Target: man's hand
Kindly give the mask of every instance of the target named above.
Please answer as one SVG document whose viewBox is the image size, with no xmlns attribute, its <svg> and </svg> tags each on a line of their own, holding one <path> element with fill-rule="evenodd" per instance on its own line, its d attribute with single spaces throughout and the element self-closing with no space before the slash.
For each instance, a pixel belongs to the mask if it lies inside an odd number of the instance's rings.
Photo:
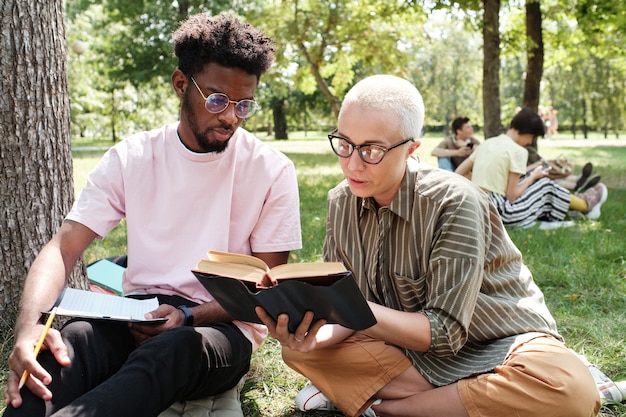
<svg viewBox="0 0 626 417">
<path fill-rule="evenodd" d="M 184 313 L 175 307 L 167 304 L 161 304 L 157 309 L 145 314 L 145 318 L 148 319 L 167 318 L 167 321 L 159 324 L 149 323 L 129 323 L 129 330 L 135 339 L 135 342 L 137 346 L 149 338 L 158 334 L 176 327 L 180 327 L 184 325 Z"/>
<path fill-rule="evenodd" d="M 19 394 L 20 386 L 20 381 L 24 372 L 28 371 L 29 375 L 25 382 L 25 386 L 33 393 L 44 400 L 52 400 L 52 394 L 47 387 L 52 379 L 49 373 L 38 363 L 34 353 L 34 348 L 44 328 L 44 325 L 35 325 L 27 331 L 21 331 L 16 340 L 16 344 L 9 358 L 9 370 L 7 384 L 5 391 L 5 404 L 10 404 L 15 408 L 21 407 L 23 397 Z M 70 363 L 67 347 L 63 342 L 60 333 L 54 329 L 49 329 L 43 344 L 41 350 L 50 350 L 60 365 L 67 367 Z"/>
<path fill-rule="evenodd" d="M 306 312 L 303 319 L 293 334 L 289 333 L 288 326 L 289 317 L 285 314 L 279 315 L 276 322 L 262 307 L 256 307 L 255 311 L 260 320 L 266 325 L 271 335 L 284 346 L 292 350 L 302 352 L 309 352 L 313 350 L 317 347 L 317 341 L 316 336 L 321 327 L 326 324 L 326 320 L 320 320 L 312 324 L 314 314 L 310 311 Z"/>
</svg>

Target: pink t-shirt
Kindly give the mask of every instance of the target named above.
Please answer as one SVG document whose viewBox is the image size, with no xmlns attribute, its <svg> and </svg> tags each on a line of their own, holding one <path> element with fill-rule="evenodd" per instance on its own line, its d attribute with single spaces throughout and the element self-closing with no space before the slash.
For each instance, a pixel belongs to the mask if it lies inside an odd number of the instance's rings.
<svg viewBox="0 0 626 417">
<path fill-rule="evenodd" d="M 235 132 L 226 150 L 221 154 L 191 152 L 182 144 L 176 133 L 178 122 L 152 131 L 139 133 L 117 144 L 106 153 L 88 178 L 88 182 L 67 217 L 84 225 L 103 238 L 121 219 L 126 218 L 128 238 L 128 265 L 123 282 L 124 294 L 140 293 L 178 295 L 199 303 L 210 301 L 212 297 L 190 271 L 209 249 L 241 253 L 289 251 L 301 248 L 298 188 L 294 165 L 288 158 L 241 128 Z M 267 334 L 264 326 L 236 322 L 238 326 L 247 334 L 256 348 Z"/>
</svg>

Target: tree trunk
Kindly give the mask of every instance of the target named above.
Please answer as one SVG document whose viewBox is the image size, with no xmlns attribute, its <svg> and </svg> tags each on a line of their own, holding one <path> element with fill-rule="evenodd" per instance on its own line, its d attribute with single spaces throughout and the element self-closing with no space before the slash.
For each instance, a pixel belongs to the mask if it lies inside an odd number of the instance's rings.
<svg viewBox="0 0 626 417">
<path fill-rule="evenodd" d="M 499 91 L 500 50 L 499 19 L 500 0 L 483 0 L 484 11 L 483 22 L 483 40 L 484 44 L 483 59 L 483 97 L 484 129 L 485 139 L 502 133 L 501 110 Z"/>
<path fill-rule="evenodd" d="M 523 97 L 523 106 L 538 112 L 540 97 L 540 84 L 542 77 L 544 52 L 542 34 L 542 20 L 541 9 L 539 0 L 526 0 L 526 34 L 527 56 L 527 63 L 526 74 Z"/>
<path fill-rule="evenodd" d="M 116 128 L 116 119 L 117 111 L 115 97 L 115 88 L 111 88 L 111 135 L 112 142 L 114 145 L 117 141 Z"/>
<path fill-rule="evenodd" d="M 582 129 L 583 137 L 584 139 L 588 139 L 588 134 L 589 128 L 587 122 L 587 104 L 586 99 L 582 99 Z"/>
<path fill-rule="evenodd" d="M 524 88 L 522 105 L 535 111 L 537 113 L 539 109 L 540 91 L 540 84 L 542 76 L 543 64 L 542 16 L 539 0 L 526 0 L 526 39 L 527 59 L 526 74 Z M 538 138 L 534 136 L 531 146 L 538 151 Z"/>
<path fill-rule="evenodd" d="M 65 37 L 62 0 L 3 0 L 0 6 L 0 75 L 0 124 L 3 134 L 0 144 L 0 168 L 3 177 L 0 187 L 0 317 L 11 317 L 17 306 L 26 273 L 40 249 L 55 233 L 73 201 L 72 165 L 70 133 L 70 120 Z M 81 270 L 75 269 L 72 280 L 74 285 L 85 281 Z M 3 320 L 0 324 L 3 328 L 13 324 Z"/>
<path fill-rule="evenodd" d="M 285 104 L 285 100 L 276 98 L 272 102 L 272 111 L 273 115 L 274 127 L 275 139 L 280 140 L 288 140 L 287 124 L 286 115 L 284 106 Z"/>
<path fill-rule="evenodd" d="M 340 104 L 338 99 L 334 96 L 325 80 L 321 75 L 319 65 L 315 61 L 310 55 L 308 50 L 302 41 L 298 40 L 297 42 L 299 50 L 304 56 L 306 60 L 309 65 L 318 86 L 320 90 L 328 102 L 335 118 L 336 119 L 339 113 L 340 108 Z"/>
</svg>

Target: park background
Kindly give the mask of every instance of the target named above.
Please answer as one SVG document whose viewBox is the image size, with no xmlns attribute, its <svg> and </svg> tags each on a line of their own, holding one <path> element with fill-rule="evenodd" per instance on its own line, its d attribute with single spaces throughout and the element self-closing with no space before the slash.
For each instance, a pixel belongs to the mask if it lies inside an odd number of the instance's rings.
<svg viewBox="0 0 626 417">
<path fill-rule="evenodd" d="M 412 81 L 421 92 L 427 106 L 426 131 L 448 132 L 450 121 L 458 115 L 468 116 L 476 127 L 491 136 L 509 121 L 518 105 L 547 111 L 551 107 L 556 108 L 560 131 L 574 132 L 575 137 L 584 137 L 590 130 L 614 137 L 626 128 L 626 5 L 610 0 L 473 1 L 343 1 L 227 1 L 133 2 L 125 0 L 68 0 L 66 4 L 67 46 L 72 137 L 111 139 L 116 141 L 159 120 L 175 120 L 178 100 L 172 93 L 170 79 L 175 64 L 169 35 L 188 13 L 232 11 L 276 39 L 277 59 L 271 71 L 263 77 L 256 94 L 262 110 L 247 124 L 252 131 L 268 130 L 277 139 L 287 139 L 292 131 L 322 130 L 332 125 L 344 92 L 361 77 L 375 73 L 392 73 Z"/>
<path fill-rule="evenodd" d="M 304 249 L 293 254 L 291 262 L 320 259 L 326 192 L 342 178 L 323 133 L 332 130 L 342 95 L 359 79 L 375 73 L 393 73 L 412 81 L 422 93 L 427 108 L 424 144 L 417 152 L 426 163 L 434 163 L 428 152 L 447 132 L 450 121 L 458 115 L 470 116 L 480 139 L 502 131 L 519 105 L 539 110 L 558 109 L 559 135 L 538 143 L 541 154 L 547 157 L 565 155 L 579 167 L 591 160 L 609 188 L 610 196 L 599 222 L 578 222 L 574 227 L 552 231 L 512 230 L 510 235 L 523 252 L 570 347 L 586 355 L 612 378 L 626 379 L 625 341 L 626 317 L 625 173 L 626 65 L 626 3 L 611 0 L 471 1 L 205 1 L 57 0 L 47 1 L 5 0 L 0 7 L 0 60 L 0 123 L 4 139 L 0 144 L 0 164 L 5 175 L 0 184 L 0 328 L 3 365 L 12 345 L 12 327 L 23 278 L 39 248 L 50 238 L 82 186 L 87 173 L 105 149 L 131 133 L 177 119 L 177 103 L 168 80 L 175 65 L 169 35 L 180 21 L 190 13 L 232 11 L 276 39 L 277 62 L 256 91 L 262 110 L 244 126 L 286 153 L 296 164 L 301 188 Z M 282 365 L 276 344 L 271 339 L 256 355 L 243 397 L 246 416 L 299 416 L 292 399 L 305 382 Z M 85 261 L 124 251 L 123 225 L 103 241 L 90 248 Z M 79 264 L 71 278 L 72 285 L 85 287 L 84 264 Z M 605 415 L 626 415 L 623 404 L 603 408 Z M 0 375 L 4 386 L 5 368 Z"/>
</svg>

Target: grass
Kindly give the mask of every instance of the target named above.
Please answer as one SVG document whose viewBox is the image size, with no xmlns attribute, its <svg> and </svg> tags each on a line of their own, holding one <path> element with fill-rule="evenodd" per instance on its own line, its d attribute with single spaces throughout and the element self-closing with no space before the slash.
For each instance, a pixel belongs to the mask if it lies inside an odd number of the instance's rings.
<svg viewBox="0 0 626 417">
<path fill-rule="evenodd" d="M 536 229 L 510 230 L 511 237 L 523 253 L 525 261 L 545 295 L 547 304 L 554 316 L 569 347 L 585 355 L 608 375 L 616 380 L 626 379 L 626 238 L 626 174 L 626 140 L 610 138 L 605 141 L 597 134 L 586 140 L 561 134 L 558 140 L 543 140 L 539 142 L 540 153 L 549 159 L 564 154 L 579 167 L 590 160 L 609 189 L 609 199 L 602 209 L 602 217 L 597 222 L 579 221 L 574 227 L 547 231 Z M 343 176 L 322 132 L 291 134 L 289 141 L 267 140 L 270 144 L 286 153 L 296 164 L 300 188 L 303 248 L 292 254 L 291 262 L 321 260 L 327 191 L 340 181 Z M 246 417 L 328 417 L 341 414 L 325 413 L 301 413 L 295 407 L 293 399 L 306 380 L 285 366 L 280 357 L 280 346 L 270 337 L 253 356 L 252 367 L 242 393 L 242 403 Z M 102 241 L 94 242 L 85 254 L 85 262 L 126 252 L 124 222 Z M 78 192 L 86 180 L 87 174 L 103 152 L 74 150 L 75 180 Z M 441 140 L 437 135 L 427 135 L 417 152 L 425 163 L 437 163 L 429 152 Z M 626 404 L 602 407 L 602 417 L 626 416 Z M 5 359 L 11 344 L 10 335 L 4 335 L 0 347 Z M 2 385 L 7 374 L 4 368 Z"/>
</svg>

